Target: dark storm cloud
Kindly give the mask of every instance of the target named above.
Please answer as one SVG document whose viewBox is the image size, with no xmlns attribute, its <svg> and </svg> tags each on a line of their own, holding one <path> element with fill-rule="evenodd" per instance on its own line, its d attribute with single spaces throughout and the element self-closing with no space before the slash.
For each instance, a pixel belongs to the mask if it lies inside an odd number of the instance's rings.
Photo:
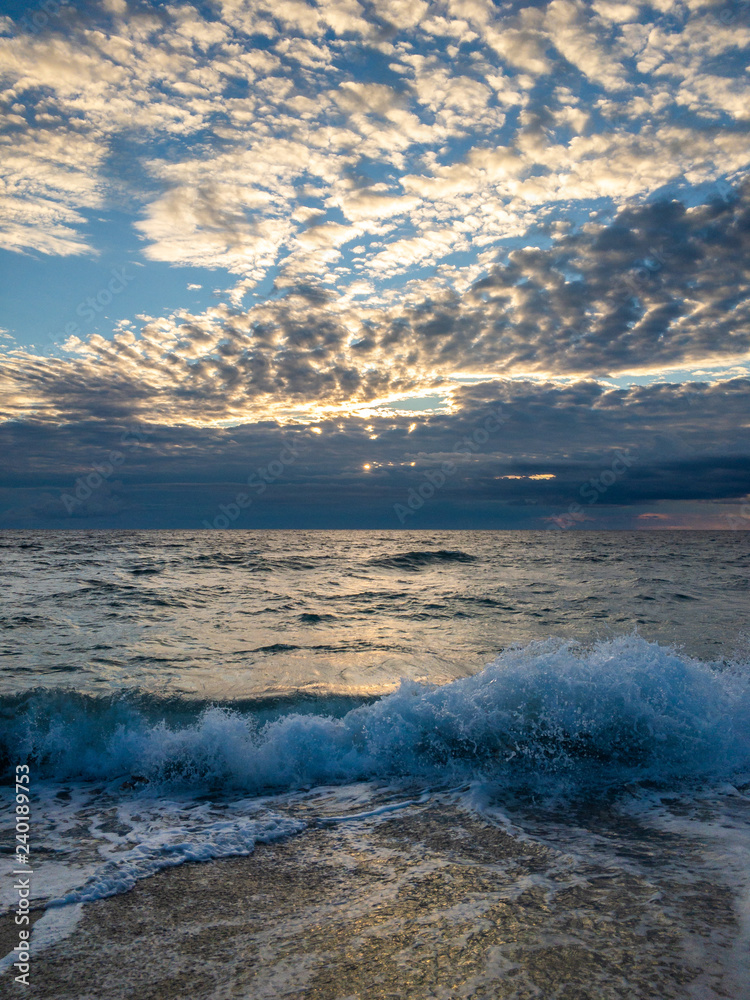
<svg viewBox="0 0 750 1000">
<path fill-rule="evenodd" d="M 4 478 L 4 525 L 98 523 L 132 523 L 151 490 L 164 493 L 163 523 L 196 526 L 251 483 L 267 482 L 252 511 L 280 509 L 293 523 L 329 509 L 342 510 L 342 526 L 354 523 L 345 510 L 385 521 L 390 510 L 445 462 L 455 463 L 440 498 L 455 506 L 482 503 L 501 511 L 530 504 L 550 512 L 580 500 L 582 488 L 624 454 L 630 463 L 608 488 L 602 503 L 628 505 L 670 500 L 716 500 L 750 493 L 750 468 L 747 437 L 736 431 L 750 421 L 750 382 L 744 378 L 715 384 L 657 385 L 620 390 L 585 381 L 566 386 L 513 381 L 483 383 L 459 389 L 457 413 L 423 416 L 417 426 L 410 416 L 375 416 L 325 420 L 312 427 L 268 423 L 222 429 L 104 424 L 97 420 L 51 428 L 44 423 L 7 424 L 1 442 L 9 471 Z M 79 482 L 93 475 L 105 480 L 78 504 L 64 503 Z M 123 457 L 107 475 L 108 456 L 119 451 Z M 476 434 L 476 430 L 491 425 L 490 433 Z M 488 425 L 490 414 L 500 417 Z"/>
</svg>

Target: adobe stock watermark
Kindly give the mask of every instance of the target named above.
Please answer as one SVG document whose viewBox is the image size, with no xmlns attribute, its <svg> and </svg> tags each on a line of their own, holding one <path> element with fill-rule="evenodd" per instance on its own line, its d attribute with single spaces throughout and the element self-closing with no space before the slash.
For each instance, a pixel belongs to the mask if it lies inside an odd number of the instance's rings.
<svg viewBox="0 0 750 1000">
<path fill-rule="evenodd" d="M 137 428 L 129 428 L 124 431 L 119 444 L 126 450 L 115 449 L 111 450 L 104 461 L 94 464 L 89 473 L 76 479 L 73 489 L 69 492 L 62 494 L 60 499 L 70 517 L 79 506 L 88 502 L 111 478 L 117 469 L 124 464 L 128 453 L 134 452 L 150 435 L 146 432 Z"/>
<path fill-rule="evenodd" d="M 32 34 L 37 34 L 49 25 L 51 21 L 58 17 L 63 13 L 75 10 L 70 0 L 44 0 L 33 13 L 27 13 L 18 18 L 17 24 Z"/>
<path fill-rule="evenodd" d="M 108 282 L 100 288 L 95 295 L 90 295 L 80 301 L 75 308 L 75 313 L 83 323 L 90 323 L 110 305 L 116 297 L 122 293 L 135 278 L 135 273 L 128 273 L 129 265 L 124 264 L 113 268 L 110 272 L 112 276 Z M 56 343 L 62 338 L 77 337 L 82 336 L 82 328 L 78 322 L 71 321 L 66 323 L 62 331 L 57 334 L 49 334 L 50 340 Z"/>
<path fill-rule="evenodd" d="M 301 445 L 286 440 L 276 459 L 250 473 L 247 478 L 247 485 L 252 491 L 255 497 L 260 497 L 265 493 L 268 487 L 282 478 L 287 468 L 295 463 L 301 453 Z M 228 503 L 219 505 L 219 513 L 210 521 L 203 519 L 202 526 L 209 529 L 224 530 L 229 528 L 253 502 L 253 496 L 241 490 Z"/>
<path fill-rule="evenodd" d="M 723 8 L 716 16 L 722 25 L 727 26 L 738 23 L 750 21 L 750 0 L 742 0 L 742 2 L 729 6 Z"/>
<path fill-rule="evenodd" d="M 733 530 L 750 531 L 750 502 L 744 502 L 739 509 L 739 515 L 727 513 L 723 516 L 728 529 Z"/>
<path fill-rule="evenodd" d="M 656 275 L 665 265 L 673 253 L 662 247 L 658 248 L 650 247 L 649 256 L 635 262 L 634 266 L 624 274 L 620 276 L 620 281 L 631 293 L 638 295 L 645 285 L 649 284 Z"/>
<path fill-rule="evenodd" d="M 408 491 L 405 505 L 397 502 L 393 506 L 394 512 L 400 524 L 405 524 L 406 520 L 423 507 L 425 503 L 432 499 L 438 491 L 444 487 L 449 479 L 458 471 L 459 465 L 455 462 L 448 460 L 441 463 L 439 467 L 425 470 L 423 474 L 424 481 L 417 487 L 412 487 Z M 452 449 L 454 454 L 468 456 L 475 454 L 503 424 L 507 419 L 502 412 L 502 408 L 498 407 L 487 416 L 480 427 L 474 429 L 471 435 L 466 437 Z"/>
<path fill-rule="evenodd" d="M 14 981 L 26 986 L 30 985 L 30 911 L 32 869 L 30 847 L 30 773 L 28 764 L 18 764 L 15 769 L 15 846 L 13 850 L 15 865 L 12 874 L 15 879 L 13 887 L 17 900 L 14 917 L 18 940 L 13 949 L 14 960 L 13 967 L 19 971 Z"/>
<path fill-rule="evenodd" d="M 637 459 L 626 451 L 618 450 L 609 468 L 605 469 L 597 476 L 593 476 L 579 488 L 579 495 L 589 506 L 595 504 L 617 480 L 624 476 Z M 578 501 L 570 504 L 567 510 L 549 518 L 553 523 L 548 525 L 546 530 L 565 529 L 572 527 L 575 523 L 585 520 L 585 509 Z"/>
</svg>

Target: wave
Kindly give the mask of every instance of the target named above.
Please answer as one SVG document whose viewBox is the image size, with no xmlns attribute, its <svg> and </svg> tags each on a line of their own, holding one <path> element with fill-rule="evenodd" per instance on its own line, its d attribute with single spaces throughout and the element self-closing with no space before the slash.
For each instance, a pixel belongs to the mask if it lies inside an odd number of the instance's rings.
<svg viewBox="0 0 750 1000">
<path fill-rule="evenodd" d="M 367 561 L 368 565 L 395 569 L 416 571 L 425 567 L 445 563 L 468 563 L 477 561 L 477 557 L 459 550 L 416 550 L 389 556 L 375 557 Z"/>
<path fill-rule="evenodd" d="M 37 615 L 17 615 L 5 617 L 0 616 L 0 630 L 4 629 L 27 628 L 45 628 L 54 623 L 51 619 Z"/>
<path fill-rule="evenodd" d="M 396 692 L 354 707 L 347 699 L 280 703 L 272 709 L 253 702 L 238 706 L 173 703 L 160 705 L 42 692 L 3 704 L 2 754 L 7 762 L 27 759 L 38 776 L 66 780 L 122 780 L 132 787 L 239 790 L 252 794 L 360 780 L 410 776 L 438 780 L 484 776 L 506 787 L 612 787 L 647 782 L 666 784 L 709 780 L 734 781 L 750 768 L 750 677 L 747 666 L 707 664 L 634 635 L 596 644 L 589 650 L 553 639 L 506 651 L 480 673 L 439 687 L 404 680 Z"/>
<path fill-rule="evenodd" d="M 172 564 L 199 571 L 216 568 L 221 569 L 245 569 L 255 574 L 262 574 L 274 572 L 321 570 L 321 565 L 335 560 L 336 556 L 330 554 L 312 555 L 275 555 L 269 552 L 261 553 L 249 550 L 234 553 L 218 552 L 193 555 L 180 560 L 174 560 Z"/>
</svg>

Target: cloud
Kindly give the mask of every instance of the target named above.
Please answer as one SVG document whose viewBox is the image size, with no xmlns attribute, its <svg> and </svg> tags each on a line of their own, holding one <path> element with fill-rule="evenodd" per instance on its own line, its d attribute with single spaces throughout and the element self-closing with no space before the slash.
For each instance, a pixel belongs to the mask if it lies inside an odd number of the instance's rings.
<svg viewBox="0 0 750 1000">
<path fill-rule="evenodd" d="M 722 25 L 707 8 L 663 14 L 639 4 L 586 4 L 573 0 L 530 6 L 464 0 L 366 5 L 353 0 L 330 0 L 314 6 L 293 0 L 278 4 L 225 0 L 213 18 L 191 5 L 71 10 L 34 35 L 18 31 L 0 39 L 0 110 L 10 125 L 12 152 L 5 160 L 4 247 L 56 254 L 95 252 L 86 212 L 128 204 L 147 258 L 173 264 L 227 269 L 247 282 L 259 282 L 280 266 L 305 279 L 348 283 L 353 262 L 347 255 L 299 252 L 307 237 L 304 212 L 316 211 L 319 225 L 342 225 L 341 216 L 394 249 L 375 248 L 370 280 L 384 280 L 382 261 L 403 251 L 405 240 L 420 249 L 436 228 L 464 223 L 467 253 L 529 232 L 540 210 L 568 212 L 606 198 L 614 209 L 645 198 L 667 185 L 697 184 L 743 171 L 750 161 L 747 131 L 741 128 L 750 96 L 741 56 L 750 28 Z M 455 41 L 455 52 L 444 52 L 444 38 Z"/>
<path fill-rule="evenodd" d="M 591 80 L 602 85 L 607 91 L 618 91 L 627 89 L 626 73 L 622 63 L 623 52 L 607 38 L 607 30 L 600 27 L 590 15 L 590 10 L 582 3 L 575 0 L 552 0 L 546 10 L 545 25 L 553 42 L 559 53 Z"/>
<path fill-rule="evenodd" d="M 716 197 L 707 204 L 690 209 L 677 201 L 665 201 L 623 211 L 608 225 L 589 224 L 584 231 L 564 236 L 546 250 L 529 248 L 510 252 L 506 262 L 472 285 L 463 295 L 441 295 L 405 310 L 392 321 L 402 344 L 407 338 L 422 354 L 425 368 L 442 356 L 467 361 L 471 355 L 474 370 L 516 372 L 603 373 L 647 371 L 670 365 L 688 367 L 713 358 L 730 360 L 750 352 L 749 326 L 748 221 L 750 214 L 750 187 L 746 184 L 736 197 Z"/>
<path fill-rule="evenodd" d="M 87 251 L 86 241 L 78 228 L 86 221 L 82 210 L 99 207 L 103 200 L 101 188 L 96 179 L 96 166 L 105 153 L 97 144 L 72 131 L 55 131 L 44 128 L 31 133 L 18 135 L 17 130 L 0 137 L 4 183 L 0 189 L 0 245 L 9 250 L 22 251 L 32 250 L 51 255 L 79 255 Z"/>
<path fill-rule="evenodd" d="M 190 266 L 190 291 L 229 285 L 208 308 L 159 310 L 70 341 L 54 359 L 13 347 L 1 361 L 7 451 L 29 481 L 8 488 L 38 490 L 34 517 L 51 519 L 59 509 L 43 469 L 69 475 L 125 421 L 160 429 L 91 517 L 116 517 L 136 502 L 128 491 L 162 474 L 233 478 L 254 448 L 265 456 L 289 426 L 321 428 L 313 458 L 296 472 L 302 488 L 325 501 L 334 486 L 361 498 L 366 464 L 369 497 L 399 496 L 417 471 L 439 461 L 492 405 L 509 407 L 508 435 L 462 461 L 465 477 L 450 487 L 492 505 L 560 505 L 615 446 L 639 450 L 639 463 L 608 495 L 625 503 L 710 501 L 748 486 L 736 461 L 750 345 L 748 251 L 750 227 L 747 24 L 723 24 L 714 5 L 566 0 L 498 5 L 490 0 L 319 0 L 222 0 L 208 7 L 113 1 L 70 9 L 35 33 L 4 17 L 0 37 L 0 118 L 6 130 L 0 162 L 0 247 L 19 253 L 74 257 L 108 252 L 113 212 L 126 215 L 146 266 Z M 680 387 L 613 388 L 614 377 L 646 380 L 705 367 L 719 370 L 692 392 L 702 405 L 700 422 Z M 414 412 L 394 413 L 392 405 L 431 406 L 413 428 Z M 458 371 L 483 378 L 476 387 L 459 384 Z"/>
<path fill-rule="evenodd" d="M 437 228 L 420 237 L 385 244 L 369 261 L 370 267 L 339 290 L 304 280 L 310 254 L 338 258 L 342 245 L 359 234 L 356 227 L 326 223 L 309 227 L 278 279 L 276 297 L 249 306 L 218 304 L 198 313 L 185 310 L 147 320 L 139 331 L 121 328 L 111 336 L 71 337 L 61 358 L 47 359 L 16 351 L 2 367 L 6 383 L 5 414 L 14 420 L 31 413 L 54 421 L 85 412 L 90 397 L 105 398 L 115 414 L 124 400 L 139 420 L 212 425 L 219 421 L 239 423 L 281 413 L 309 416 L 379 404 L 392 398 L 446 391 L 455 372 L 475 371 L 504 376 L 603 378 L 632 373 L 654 376 L 666 370 L 739 365 L 750 357 L 750 182 L 738 189 L 691 208 L 673 199 L 624 210 L 608 224 L 593 223 L 550 239 L 548 247 L 512 250 L 485 268 L 445 270 L 377 297 L 368 274 L 401 275 L 406 260 L 432 267 L 448 253 L 460 253 L 470 244 L 461 226 Z"/>
<path fill-rule="evenodd" d="M 747 378 L 717 384 L 657 385 L 618 390 L 589 381 L 565 385 L 497 380 L 456 388 L 451 413 L 425 415 L 415 422 L 412 414 L 377 413 L 323 418 L 316 424 L 281 425 L 274 420 L 228 428 L 133 424 L 123 395 L 118 418 L 108 399 L 98 403 L 90 396 L 88 416 L 55 425 L 36 420 L 3 425 L 0 434 L 7 465 L 0 491 L 1 524 L 63 524 L 64 495 L 73 496 L 78 483 L 96 469 L 107 471 L 107 455 L 122 454 L 116 473 L 74 507 L 80 523 L 139 523 L 159 497 L 161 523 L 199 527 L 203 517 L 247 482 L 248 476 L 272 462 L 290 441 L 299 454 L 267 501 L 280 518 L 324 519 L 326 509 L 350 525 L 355 509 L 374 522 L 396 526 L 392 509 L 448 460 L 457 468 L 440 496 L 445 509 L 480 509 L 499 523 L 520 523 L 545 529 L 550 519 L 576 502 L 596 522 L 601 507 L 638 514 L 655 505 L 736 500 L 735 507 L 750 490 L 747 440 L 738 440 L 733 430 L 750 418 Z M 590 489 L 623 453 L 629 459 L 627 469 L 593 502 Z M 714 507 L 715 526 L 722 526 L 722 510 Z M 488 425 L 491 433 L 475 433 Z M 124 439 L 138 442 L 126 448 Z"/>
</svg>

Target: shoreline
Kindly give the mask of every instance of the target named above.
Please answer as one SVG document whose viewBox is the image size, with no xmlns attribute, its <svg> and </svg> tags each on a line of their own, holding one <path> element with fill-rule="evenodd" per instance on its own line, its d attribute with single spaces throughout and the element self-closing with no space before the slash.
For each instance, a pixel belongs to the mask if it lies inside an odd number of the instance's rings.
<svg viewBox="0 0 750 1000">
<path fill-rule="evenodd" d="M 442 804 L 400 813 L 397 817 L 311 828 L 284 841 L 257 847 L 251 856 L 179 865 L 142 880 L 130 892 L 87 904 L 74 934 L 32 957 L 31 985 L 23 994 L 39 1000 L 240 1000 L 498 1000 L 553 995 L 565 1000 L 679 1000 L 722 996 L 720 962 L 709 954 L 709 937 L 731 936 L 735 923 L 729 888 L 693 884 L 687 894 L 675 893 L 669 877 L 644 879 L 625 867 L 586 862 L 586 879 L 580 879 L 581 863 L 567 864 L 565 854 L 481 821 L 478 817 Z M 0 983 L 0 996 L 19 995 L 7 974 Z"/>
</svg>

